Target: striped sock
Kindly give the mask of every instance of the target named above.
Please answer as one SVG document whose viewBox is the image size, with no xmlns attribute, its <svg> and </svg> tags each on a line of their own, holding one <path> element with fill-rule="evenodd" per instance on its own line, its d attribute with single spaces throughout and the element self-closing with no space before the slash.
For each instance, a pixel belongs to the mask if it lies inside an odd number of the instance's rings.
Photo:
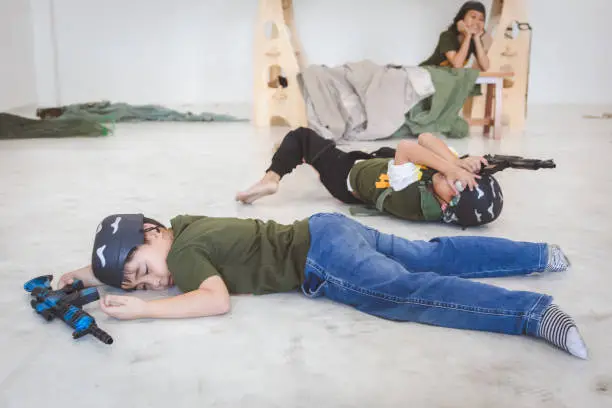
<svg viewBox="0 0 612 408">
<path fill-rule="evenodd" d="M 558 245 L 552 245 L 548 244 L 548 261 L 544 271 L 552 272 L 556 272 L 563 271 L 567 270 L 570 265 L 569 259 L 567 258 Z"/>
<path fill-rule="evenodd" d="M 588 354 L 586 346 L 578 331 L 578 330 L 572 318 L 562 311 L 557 305 L 551 304 L 544 311 L 538 330 L 538 337 L 542 338 L 556 346 L 568 352 L 573 355 L 582 359 L 586 359 Z"/>
</svg>

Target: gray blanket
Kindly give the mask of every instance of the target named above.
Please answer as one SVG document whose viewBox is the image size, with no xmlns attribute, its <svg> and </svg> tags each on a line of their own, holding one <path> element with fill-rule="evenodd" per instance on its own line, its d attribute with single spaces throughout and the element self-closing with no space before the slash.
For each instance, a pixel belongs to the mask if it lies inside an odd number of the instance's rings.
<svg viewBox="0 0 612 408">
<path fill-rule="evenodd" d="M 306 103 L 309 126 L 327 139 L 338 140 L 374 140 L 388 138 L 404 124 L 406 113 L 419 102 L 435 93 L 435 89 L 429 73 L 425 68 L 385 65 L 378 65 L 368 60 L 358 62 L 348 63 L 334 68 L 321 65 L 311 65 L 298 75 L 298 82 Z"/>
</svg>

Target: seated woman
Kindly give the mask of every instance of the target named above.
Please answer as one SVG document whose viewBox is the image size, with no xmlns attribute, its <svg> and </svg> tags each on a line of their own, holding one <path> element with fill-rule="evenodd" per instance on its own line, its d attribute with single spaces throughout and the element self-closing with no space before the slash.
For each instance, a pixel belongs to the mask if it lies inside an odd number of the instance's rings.
<svg viewBox="0 0 612 408">
<path fill-rule="evenodd" d="M 484 29 L 484 25 L 486 17 L 486 11 L 484 6 L 481 2 L 475 1 L 467 1 L 460 9 L 448 29 L 440 34 L 438 43 L 433 53 L 427 60 L 423 61 L 420 65 L 446 66 L 456 68 L 460 68 L 465 67 L 472 55 L 476 55 L 476 62 L 479 69 L 484 71 L 488 70 L 490 64 L 488 59 L 483 41 Z"/>
</svg>

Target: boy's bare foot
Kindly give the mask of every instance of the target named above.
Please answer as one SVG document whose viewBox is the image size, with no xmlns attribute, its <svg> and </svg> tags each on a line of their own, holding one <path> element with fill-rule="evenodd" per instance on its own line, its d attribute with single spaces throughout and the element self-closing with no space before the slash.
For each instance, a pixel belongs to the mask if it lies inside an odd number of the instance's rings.
<svg viewBox="0 0 612 408">
<path fill-rule="evenodd" d="M 236 201 L 240 201 L 246 204 L 250 204 L 259 199 L 265 196 L 275 194 L 278 189 L 280 178 L 276 173 L 269 172 L 258 182 L 245 191 L 236 193 Z"/>
<path fill-rule="evenodd" d="M 268 181 L 262 180 L 257 183 L 247 190 L 242 192 L 237 193 L 236 200 L 244 203 L 249 204 L 264 196 L 271 195 L 277 192 L 278 188 L 278 183 L 272 181 Z"/>
</svg>

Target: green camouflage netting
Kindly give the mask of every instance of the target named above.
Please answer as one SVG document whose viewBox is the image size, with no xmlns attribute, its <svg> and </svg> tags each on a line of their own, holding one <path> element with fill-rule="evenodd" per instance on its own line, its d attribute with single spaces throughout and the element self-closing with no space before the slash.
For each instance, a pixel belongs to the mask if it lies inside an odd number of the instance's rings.
<svg viewBox="0 0 612 408">
<path fill-rule="evenodd" d="M 84 137 L 96 137 L 108 135 L 112 133 L 112 129 L 92 120 L 76 119 L 50 120 L 41 120 L 31 119 L 6 113 L 0 113 L 0 139 L 24 139 L 47 138 Z"/>
<path fill-rule="evenodd" d="M 177 122 L 240 122 L 249 120 L 223 114 L 219 114 L 208 112 L 204 112 L 197 114 L 190 112 L 181 112 L 158 105 L 134 105 L 123 103 L 113 103 L 106 101 L 68 105 L 55 108 L 39 109 L 38 115 L 44 118 L 49 111 L 49 117 L 55 117 L 54 120 L 78 119 L 93 120 L 99 122 L 135 122 L 154 121 Z"/>
<path fill-rule="evenodd" d="M 180 112 L 157 105 L 131 105 L 123 103 L 102 102 L 75 104 L 58 107 L 37 109 L 37 115 L 43 120 L 31 119 L 6 113 L 0 113 L 0 139 L 64 138 L 69 137 L 92 137 L 105 136 L 113 133 L 115 122 L 136 122 L 153 121 L 176 122 L 240 122 L 249 120 L 228 115 L 205 112 L 198 114 Z M 102 124 L 112 124 L 112 127 L 107 125 Z"/>
</svg>

